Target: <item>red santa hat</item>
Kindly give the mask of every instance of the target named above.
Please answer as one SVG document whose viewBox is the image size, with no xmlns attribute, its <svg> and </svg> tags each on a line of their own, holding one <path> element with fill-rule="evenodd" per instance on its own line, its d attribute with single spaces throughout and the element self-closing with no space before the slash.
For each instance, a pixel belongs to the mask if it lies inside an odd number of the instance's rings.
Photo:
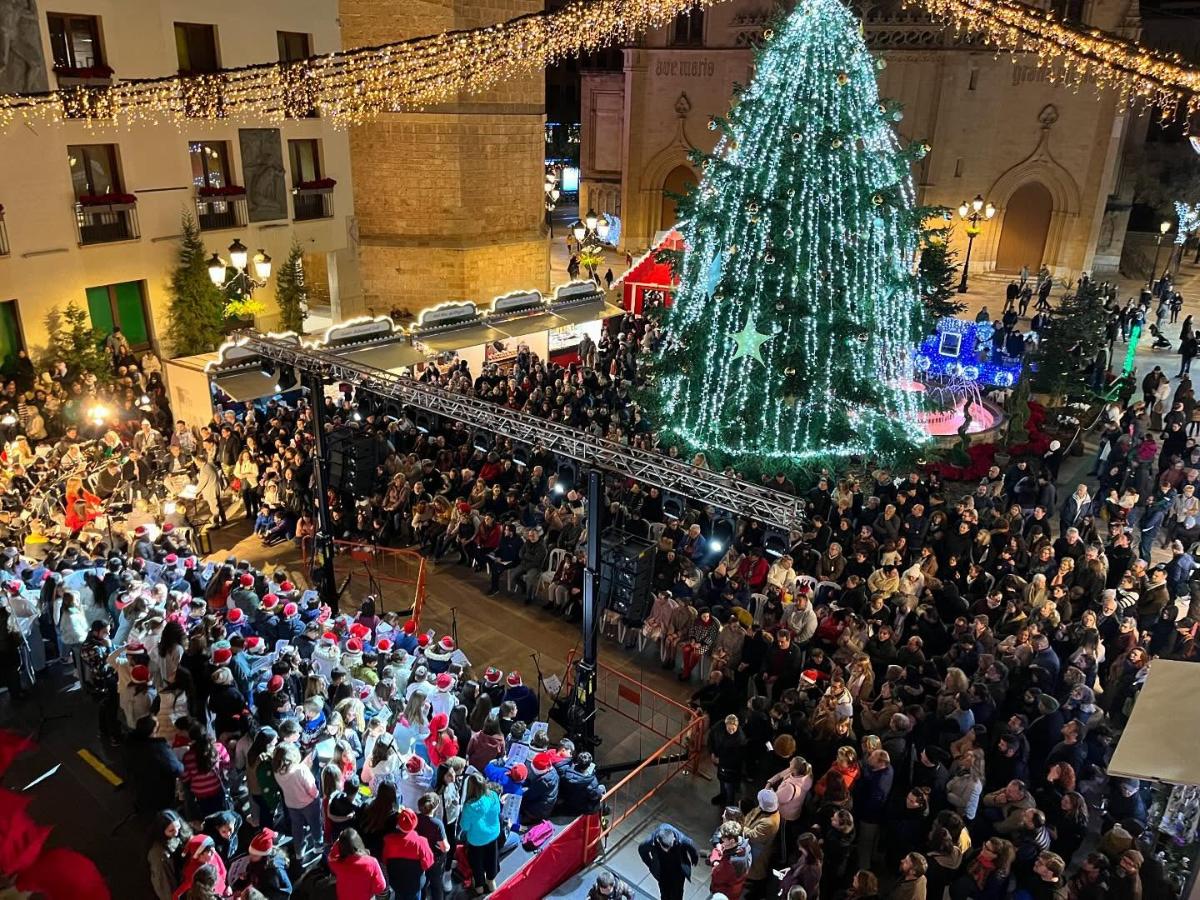
<svg viewBox="0 0 1200 900">
<path fill-rule="evenodd" d="M 164 559 L 164 563 L 168 566 L 175 566 L 178 562 L 178 556 L 173 553 L 167 555 Z"/>
<path fill-rule="evenodd" d="M 147 529 L 145 525 L 140 525 L 135 528 L 135 533 L 134 531 L 136 537 L 145 537 L 147 533 Z"/>
<path fill-rule="evenodd" d="M 139 641 L 130 642 L 126 647 L 126 655 L 143 654 L 147 653 L 146 647 Z"/>
<path fill-rule="evenodd" d="M 507 687 L 515 687 L 520 686 L 523 684 L 520 672 L 515 670 L 508 674 L 506 681 Z"/>
<path fill-rule="evenodd" d="M 382 654 L 390 653 L 394 646 L 392 641 L 387 638 L 382 638 L 377 642 L 376 647 L 377 651 Z"/>
<path fill-rule="evenodd" d="M 325 631 L 321 637 L 321 641 L 332 646 L 338 642 L 338 636 L 332 631 Z"/>
<path fill-rule="evenodd" d="M 432 734 L 435 734 L 447 728 L 449 723 L 448 716 L 444 713 L 437 713 L 431 718 L 429 727 Z"/>
<path fill-rule="evenodd" d="M 361 654 L 363 649 L 363 644 L 358 638 L 350 638 L 345 645 L 345 650 L 347 654 L 352 655 Z"/>
<path fill-rule="evenodd" d="M 429 634 L 425 633 L 418 636 L 417 641 L 418 647 L 423 648 L 427 648 L 431 641 L 431 638 Z"/>
<path fill-rule="evenodd" d="M 227 647 L 221 647 L 214 650 L 212 656 L 212 661 L 215 666 L 223 666 L 228 664 L 232 658 L 232 650 Z"/>
<path fill-rule="evenodd" d="M 408 635 L 414 634 L 416 630 L 417 624 L 415 621 L 410 619 L 403 624 L 403 632 Z"/>
<path fill-rule="evenodd" d="M 190 556 L 184 559 L 184 568 L 190 570 L 194 570 L 196 566 L 197 561 L 195 557 Z"/>
<path fill-rule="evenodd" d="M 493 666 L 489 666 L 485 671 L 483 676 L 486 683 L 490 685 L 498 685 L 501 681 L 503 677 L 503 671 Z"/>
<path fill-rule="evenodd" d="M 399 813 L 397 819 L 397 826 L 400 832 L 405 833 L 412 832 L 417 826 L 418 819 L 416 814 L 410 809 L 406 808 L 402 808 Z"/>
<path fill-rule="evenodd" d="M 272 694 L 279 693 L 284 688 L 284 678 L 280 675 L 277 674 L 272 676 L 267 683 L 267 691 Z"/>
<path fill-rule="evenodd" d="M 13 594 L 17 594 L 20 593 L 23 587 L 23 583 L 19 580 L 14 579 L 7 582 L 5 586 L 8 591 Z"/>
<path fill-rule="evenodd" d="M 136 684 L 147 684 L 150 680 L 150 671 L 148 665 L 135 665 L 130 671 L 130 677 L 132 682 Z"/>
<path fill-rule="evenodd" d="M 293 602 L 289 602 L 283 606 L 283 612 L 284 616 L 290 618 L 298 615 L 299 610 L 297 604 Z"/>
<path fill-rule="evenodd" d="M 534 755 L 531 761 L 532 770 L 536 774 L 546 774 L 553 766 L 555 760 L 552 754 L 546 751 L 542 751 Z"/>
<path fill-rule="evenodd" d="M 252 839 L 247 850 L 251 859 L 264 857 L 273 851 L 275 844 L 276 833 L 272 830 L 268 828 L 264 828 Z"/>
<path fill-rule="evenodd" d="M 295 590 L 294 584 L 290 581 L 284 580 L 279 586 L 281 591 L 287 593 Z"/>
<path fill-rule="evenodd" d="M 248 573 L 243 573 L 239 578 L 239 584 L 243 587 L 251 587 L 254 583 L 254 577 Z"/>
<path fill-rule="evenodd" d="M 164 534 L 168 534 L 173 531 L 175 527 L 174 523 L 168 522 L 163 525 L 161 530 Z"/>
<path fill-rule="evenodd" d="M 256 635 L 252 635 L 244 639 L 244 648 L 249 652 L 256 653 L 265 651 L 265 644 L 261 636 Z"/>
<path fill-rule="evenodd" d="M 438 643 L 438 646 L 441 651 L 445 653 L 452 653 L 455 649 L 455 643 L 452 637 L 447 635 L 441 638 Z"/>
<path fill-rule="evenodd" d="M 269 611 L 275 609 L 279 603 L 279 597 L 273 593 L 267 593 L 262 599 L 262 608 Z"/>
<path fill-rule="evenodd" d="M 408 759 L 405 765 L 406 770 L 410 773 L 415 774 L 420 773 L 423 767 L 421 758 L 415 754 Z"/>
<path fill-rule="evenodd" d="M 521 763 L 517 763 L 508 769 L 508 776 L 513 782 L 520 783 L 524 782 L 528 776 L 528 771 L 526 766 Z"/>
<path fill-rule="evenodd" d="M 435 685 L 439 691 L 449 691 L 453 685 L 453 677 L 448 673 L 441 673 L 436 676 Z"/>
<path fill-rule="evenodd" d="M 242 609 L 236 607 L 232 607 L 227 610 L 226 618 L 228 623 L 233 624 L 241 623 L 245 619 L 245 614 Z"/>
<path fill-rule="evenodd" d="M 349 631 L 352 636 L 359 639 L 360 641 L 366 639 L 371 633 L 369 627 L 359 622 L 356 622 L 351 625 Z"/>
</svg>

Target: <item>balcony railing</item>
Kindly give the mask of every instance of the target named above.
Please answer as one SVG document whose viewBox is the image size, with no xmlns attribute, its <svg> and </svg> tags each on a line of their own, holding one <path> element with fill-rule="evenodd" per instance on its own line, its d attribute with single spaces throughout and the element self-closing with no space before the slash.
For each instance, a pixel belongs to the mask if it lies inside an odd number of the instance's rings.
<svg viewBox="0 0 1200 900">
<path fill-rule="evenodd" d="M 333 197 L 331 189 L 302 189 L 298 188 L 293 190 L 293 198 L 294 220 L 301 221 L 328 218 L 333 216 Z"/>
<path fill-rule="evenodd" d="M 204 231 L 245 227 L 247 220 L 246 199 L 244 194 L 218 197 L 197 196 L 196 200 L 197 210 L 197 218 L 200 229 Z"/>
<path fill-rule="evenodd" d="M 140 239 L 136 208 L 136 204 L 124 203 L 115 203 L 108 205 L 87 205 L 77 203 L 73 205 L 79 245 L 89 245 Z"/>
</svg>

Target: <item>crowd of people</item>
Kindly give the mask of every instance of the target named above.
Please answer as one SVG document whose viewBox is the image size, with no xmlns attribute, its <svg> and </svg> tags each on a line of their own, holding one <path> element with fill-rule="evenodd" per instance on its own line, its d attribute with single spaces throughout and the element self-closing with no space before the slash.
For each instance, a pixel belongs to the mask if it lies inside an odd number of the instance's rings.
<svg viewBox="0 0 1200 900">
<path fill-rule="evenodd" d="M 1017 459 L 963 492 L 921 472 L 824 478 L 801 492 L 782 471 L 764 482 L 806 500 L 807 520 L 778 547 L 753 520 L 718 539 L 716 510 L 667 505 L 657 487 L 608 478 L 600 520 L 656 543 L 652 605 L 625 624 L 655 646 L 662 669 L 702 682 L 690 701 L 707 717 L 719 820 L 707 845 L 664 823 L 639 848 L 664 900 L 678 898 L 703 865 L 716 897 L 812 899 L 999 900 L 1014 890 L 1037 900 L 1124 900 L 1175 895 L 1150 847 L 1147 785 L 1106 776 L 1106 763 L 1154 657 L 1198 659 L 1190 545 L 1200 537 L 1197 452 L 1172 413 L 1155 422 L 1149 396 L 1109 408 L 1096 461 L 1101 487 L 1058 495 L 1059 458 Z M 603 792 L 590 757 L 540 728 L 537 696 L 515 672 L 473 668 L 453 641 L 367 603 L 352 616 L 335 615 L 286 571 L 260 572 L 247 560 L 204 561 L 196 551 L 196 526 L 222 527 L 240 509 L 265 545 L 290 540 L 307 550 L 315 534 L 312 408 L 303 397 L 224 405 L 203 428 L 172 422 L 158 383 L 127 362 L 115 393 L 99 396 L 84 379 L 50 378 L 68 397 L 54 408 L 10 384 L 4 394 L 27 408 L 9 436 L 6 484 L 24 506 L 47 494 L 45 479 L 60 478 L 67 546 L 33 561 L 14 547 L 0 558 L 7 619 L 35 629 L 0 628 L 0 667 L 19 694 L 24 656 L 64 657 L 98 701 L 100 732 L 127 755 L 140 811 L 156 814 L 149 859 L 156 896 L 205 900 L 241 891 L 286 898 L 301 867 L 337 881 L 338 900 L 365 900 L 389 888 L 396 897 L 441 897 L 454 876 L 479 894 L 491 890 L 501 854 L 540 833 L 550 814 L 596 810 Z M 544 449 L 482 439 L 460 423 L 394 420 L 354 391 L 322 397 L 330 429 L 347 429 L 375 443 L 374 491 L 329 490 L 334 537 L 416 548 L 433 560 L 488 574 L 488 590 L 575 619 L 582 603 L 586 509 L 575 470 Z M 652 317 L 617 317 L 566 366 L 521 351 L 510 369 L 471 373 L 462 362 L 424 369 L 421 379 L 636 447 L 655 449 L 655 434 L 632 399 L 641 357 L 660 333 Z M 117 498 L 132 507 L 118 533 L 94 524 Z M 604 875 L 594 895 L 624 897 L 622 881 Z M 161 494 L 179 499 L 173 512 L 146 507 Z M 103 400 L 113 414 L 100 425 L 86 412 Z M 1150 554 L 1160 539 L 1171 559 L 1155 565 Z"/>
</svg>

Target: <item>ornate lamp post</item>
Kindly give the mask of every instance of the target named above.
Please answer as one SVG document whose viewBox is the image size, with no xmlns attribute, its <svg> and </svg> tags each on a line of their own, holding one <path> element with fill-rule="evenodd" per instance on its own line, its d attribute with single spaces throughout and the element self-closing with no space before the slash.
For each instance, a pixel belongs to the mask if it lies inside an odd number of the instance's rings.
<svg viewBox="0 0 1200 900">
<path fill-rule="evenodd" d="M 1160 223 L 1159 230 L 1160 234 L 1156 242 L 1156 251 L 1153 265 L 1148 277 L 1147 288 L 1153 289 L 1153 284 L 1158 268 L 1159 259 L 1163 240 L 1170 230 L 1172 224 L 1168 219 Z"/>
<path fill-rule="evenodd" d="M 548 171 L 545 176 L 544 191 L 544 202 L 546 213 L 546 221 L 550 238 L 553 238 L 553 226 L 552 215 L 556 207 L 561 194 L 558 184 L 558 174 L 554 171 Z"/>
<path fill-rule="evenodd" d="M 214 284 L 223 291 L 241 296 L 250 296 L 257 289 L 265 286 L 270 277 L 272 269 L 272 260 L 261 248 L 253 257 L 254 276 L 250 270 L 251 262 L 249 252 L 239 239 L 235 239 L 228 249 L 229 255 L 228 263 L 214 252 L 207 265 L 210 278 Z M 233 276 L 227 277 L 229 267 L 235 270 Z"/>
<path fill-rule="evenodd" d="M 593 260 L 600 259 L 612 225 L 604 215 L 599 215 L 590 208 L 582 220 L 577 220 L 571 227 L 571 231 L 578 245 L 581 257 Z M 596 276 L 596 262 L 590 262 L 585 265 L 594 280 Z"/>
<path fill-rule="evenodd" d="M 971 255 L 974 239 L 980 232 L 980 222 L 992 219 L 996 213 L 996 209 L 992 203 L 986 202 L 981 195 L 977 195 L 970 203 L 963 201 L 958 210 L 961 219 L 967 223 L 968 247 L 962 270 L 958 293 L 965 293 L 968 289 L 968 278 Z"/>
</svg>

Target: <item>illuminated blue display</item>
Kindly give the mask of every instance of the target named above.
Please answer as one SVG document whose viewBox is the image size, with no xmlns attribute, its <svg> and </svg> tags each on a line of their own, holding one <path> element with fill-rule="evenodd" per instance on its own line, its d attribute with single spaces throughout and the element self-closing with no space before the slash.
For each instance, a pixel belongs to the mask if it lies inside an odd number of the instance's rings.
<svg viewBox="0 0 1200 900">
<path fill-rule="evenodd" d="M 999 350 L 993 349 L 992 341 L 995 330 L 991 322 L 973 322 L 947 317 L 939 320 L 935 334 L 927 336 L 913 354 L 913 367 L 919 377 L 926 378 L 959 378 L 991 387 L 1010 388 L 1016 383 L 1021 371 L 1021 359 Z"/>
</svg>

